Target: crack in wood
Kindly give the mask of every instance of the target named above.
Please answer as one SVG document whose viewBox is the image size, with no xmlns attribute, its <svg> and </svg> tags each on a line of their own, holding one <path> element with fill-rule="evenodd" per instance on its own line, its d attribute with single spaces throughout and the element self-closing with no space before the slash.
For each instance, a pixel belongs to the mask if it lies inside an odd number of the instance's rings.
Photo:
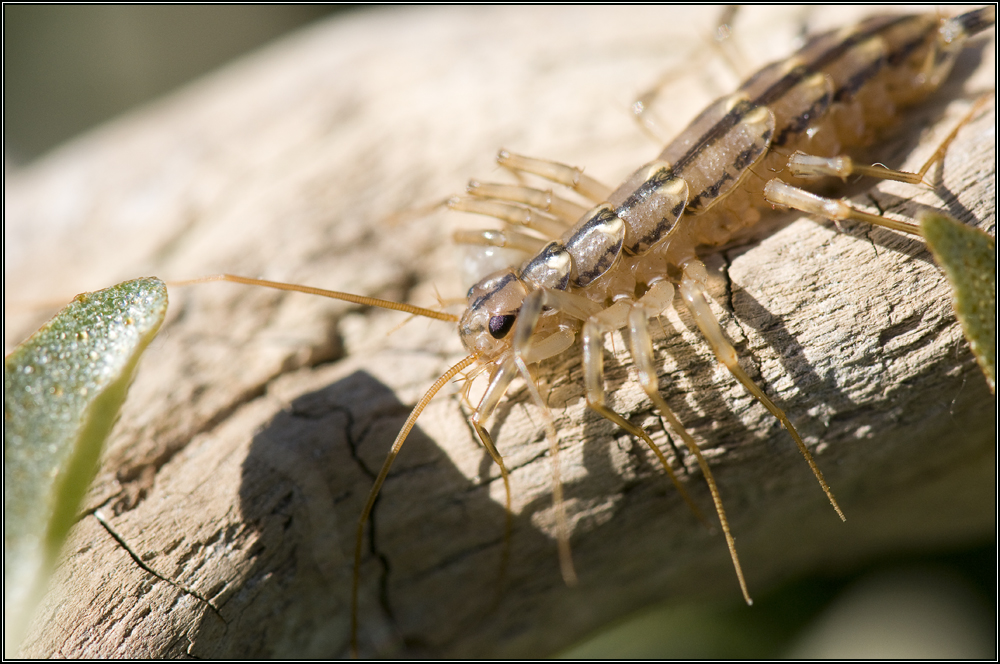
<svg viewBox="0 0 1000 664">
<path fill-rule="evenodd" d="M 213 602 L 196 591 L 179 582 L 173 580 L 158 572 L 142 560 L 121 534 L 117 532 L 98 509 L 92 513 L 95 518 L 108 533 L 129 555 L 138 566 L 146 572 L 178 589 L 203 603 L 211 609 L 224 624 L 229 625 L 223 617 L 220 610 Z"/>
</svg>

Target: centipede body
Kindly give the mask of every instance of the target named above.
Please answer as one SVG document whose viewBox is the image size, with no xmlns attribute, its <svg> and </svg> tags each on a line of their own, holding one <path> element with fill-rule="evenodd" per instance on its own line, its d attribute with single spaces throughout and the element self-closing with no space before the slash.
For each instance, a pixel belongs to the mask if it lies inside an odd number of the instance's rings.
<svg viewBox="0 0 1000 664">
<path fill-rule="evenodd" d="M 269 294 L 182 294 L 177 321 L 164 339 L 161 360 L 150 371 L 175 382 L 174 387 L 159 389 L 151 378 L 139 378 L 132 396 L 146 395 L 146 403 L 164 402 L 155 409 L 139 407 L 124 416 L 121 442 L 112 442 L 109 466 L 95 492 L 94 505 L 110 497 L 121 513 L 112 521 L 140 540 L 158 528 L 177 533 L 177 523 L 186 523 L 185 511 L 205 514 L 205 504 L 227 501 L 222 487 L 212 499 L 171 498 L 170 484 L 187 476 L 193 490 L 203 490 L 209 480 L 194 481 L 182 464 L 198 464 L 199 455 L 220 454 L 219 449 L 243 450 L 240 462 L 229 461 L 230 477 L 238 488 L 218 517 L 212 516 L 182 541 L 172 536 L 168 547 L 150 541 L 146 548 L 169 570 L 207 594 L 216 591 L 223 605 L 251 616 L 265 613 L 264 604 L 292 607 L 291 594 L 314 609 L 306 619 L 275 621 L 267 637 L 247 641 L 260 652 L 289 642 L 295 629 L 326 629 L 331 635 L 310 640 L 316 652 L 334 648 L 344 633 L 328 627 L 344 607 L 332 599 L 319 599 L 342 578 L 336 551 L 352 544 L 328 533 L 351 525 L 366 478 L 359 475 L 352 480 L 324 475 L 315 460 L 334 464 L 332 448 L 365 440 L 357 454 L 371 469 L 379 464 L 382 450 L 376 449 L 380 430 L 390 440 L 410 403 L 450 358 L 440 355 L 456 349 L 452 330 L 413 322 L 386 339 L 382 333 L 398 325 L 399 318 L 384 314 L 343 314 L 343 307 L 294 301 Z M 433 284 L 448 284 L 450 248 L 435 249 L 422 269 L 405 268 L 413 253 L 444 242 L 450 218 L 441 215 L 380 231 L 377 225 L 388 213 L 455 191 L 470 176 L 490 172 L 489 158 L 500 145 L 588 166 L 588 171 L 614 182 L 657 150 L 632 126 L 626 113 L 629 97 L 654 80 L 664 65 L 658 63 L 639 73 L 633 60 L 627 63 L 628 82 L 602 62 L 623 49 L 609 34 L 603 51 L 594 51 L 592 28 L 607 19 L 578 15 L 572 24 L 592 40 L 584 49 L 578 37 L 550 37 L 542 52 L 554 63 L 566 56 L 573 65 L 520 94 L 503 88 L 504 77 L 498 74 L 491 82 L 495 97 L 475 103 L 467 99 L 472 93 L 466 88 L 457 104 L 459 117 L 476 117 L 476 126 L 493 124 L 497 131 L 470 143 L 466 129 L 456 130 L 454 121 L 430 134 L 417 151 L 425 162 L 438 162 L 440 147 L 450 141 L 463 144 L 463 153 L 442 171 L 399 158 L 392 145 L 404 139 L 408 127 L 425 131 L 431 121 L 420 116 L 418 100 L 429 106 L 426 87 L 411 91 L 399 82 L 412 73 L 401 61 L 392 63 L 398 68 L 389 105 L 406 103 L 406 111 L 383 119 L 379 126 L 388 136 L 359 145 L 357 135 L 374 136 L 349 125 L 357 116 L 346 102 L 292 109 L 286 123 L 314 121 L 318 128 L 332 116 L 345 124 L 344 135 L 316 130 L 323 139 L 317 145 L 295 144 L 278 163 L 296 165 L 291 175 L 276 175 L 270 170 L 243 170 L 241 195 L 215 194 L 224 204 L 213 213 L 191 202 L 194 185 L 185 190 L 186 201 L 155 213 L 163 217 L 180 216 L 196 230 L 196 239 L 179 241 L 196 256 L 192 259 L 172 254 L 160 265 L 147 258 L 142 264 L 166 276 L 189 276 L 223 269 L 326 284 L 342 289 L 405 298 L 425 304 L 433 302 Z M 961 413 L 981 408 L 981 395 L 973 384 L 975 374 L 966 355 L 955 361 L 960 343 L 954 341 L 950 368 L 896 373 L 898 363 L 906 366 L 909 348 L 921 355 L 921 340 L 956 334 L 936 271 L 927 261 L 915 257 L 923 252 L 889 235 L 850 228 L 841 236 L 829 225 L 805 220 L 788 225 L 750 249 L 737 248 L 712 260 L 718 271 L 716 300 L 733 303 L 735 315 L 726 319 L 727 330 L 736 340 L 744 339 L 740 354 L 782 401 L 805 435 L 828 444 L 832 456 L 847 439 L 851 453 L 886 469 L 902 467 L 899 445 L 887 440 L 881 420 L 888 417 L 905 432 L 913 430 L 912 409 L 920 410 L 919 389 L 909 386 L 920 376 L 944 374 L 929 385 L 940 393 L 934 407 Z M 443 443 L 454 461 L 448 461 L 424 439 L 411 440 L 408 459 L 401 459 L 401 477 L 382 498 L 376 520 L 386 525 L 377 536 L 383 560 L 368 559 L 364 575 L 369 604 L 363 617 L 377 633 L 381 625 L 398 625 L 396 634 L 410 647 L 454 653 L 471 652 L 476 641 L 497 643 L 497 653 L 530 652 L 568 640 L 560 628 L 542 637 L 532 629 L 546 612 L 561 612 L 567 625 L 597 622 L 592 608 L 578 608 L 580 595 L 568 595 L 561 585 L 546 528 L 548 474 L 544 462 L 532 464 L 546 447 L 524 397 L 514 394 L 499 425 L 498 442 L 515 471 L 515 497 L 527 511 L 516 525 L 509 587 L 496 616 L 484 624 L 454 614 L 447 602 L 461 603 L 462 593 L 490 593 L 502 527 L 502 508 L 486 497 L 487 490 L 470 483 L 467 477 L 491 472 L 471 441 L 456 402 L 445 400 L 420 421 L 421 430 L 435 440 L 459 436 L 458 442 Z M 702 532 L 661 477 L 628 439 L 584 412 L 579 387 L 579 367 L 571 362 L 551 368 L 555 394 L 567 402 L 565 409 L 557 405 L 558 425 L 567 437 L 566 444 L 581 460 L 579 476 L 569 478 L 578 504 L 586 505 L 573 546 L 591 586 L 581 589 L 585 597 L 612 597 L 611 605 L 625 603 L 610 587 L 630 585 L 626 581 L 643 577 L 647 583 L 636 603 L 696 586 L 711 593 L 734 590 L 720 538 Z M 669 337 L 660 348 L 665 373 L 672 382 L 664 389 L 669 399 L 686 417 L 696 436 L 718 455 L 717 473 L 729 507 L 740 514 L 740 552 L 778 537 L 793 538 L 802 550 L 789 550 L 782 560 L 766 561 L 766 556 L 744 553 L 751 577 L 768 578 L 805 565 L 809 552 L 828 543 L 825 526 L 787 514 L 777 518 L 774 504 L 783 496 L 796 496 L 796 486 L 820 507 L 823 500 L 776 428 L 760 408 L 744 409 L 750 403 L 721 373 L 689 324 L 668 320 Z M 823 339 L 823 317 L 847 307 L 872 316 L 859 325 L 864 331 L 878 324 L 878 341 L 861 352 L 841 344 L 841 358 L 817 352 L 811 334 L 815 327 Z M 611 377 L 621 389 L 613 392 L 614 405 L 634 421 L 653 431 L 659 429 L 627 377 L 628 367 L 623 365 Z M 237 628 L 222 629 L 202 606 L 204 617 L 195 622 L 195 652 L 234 652 Z M 871 268 L 886 260 L 899 285 L 888 289 L 903 296 L 859 294 L 844 282 L 869 282 L 847 266 L 862 261 Z M 175 588 L 137 574 L 110 597 L 139 598 L 142 602 L 173 593 L 196 609 L 201 605 Z M 277 552 L 269 563 L 260 562 L 262 553 L 241 560 L 234 575 L 222 574 L 213 562 L 221 550 L 240 551 L 233 543 L 247 543 L 246 551 L 265 542 Z M 690 581 L 668 581 L 642 566 L 643 552 L 691 562 Z M 288 370 L 341 354 L 322 342 L 326 329 L 337 325 L 348 352 L 345 358 L 313 372 Z M 520 17 L 486 20 L 476 15 L 473 24 L 496 24 L 482 34 L 502 46 L 526 20 Z M 872 492 L 884 503 L 885 497 L 870 480 L 838 490 L 847 493 L 859 522 Z M 433 542 L 435 531 L 463 523 L 478 515 L 482 519 L 464 539 L 438 548 Z M 777 305 L 769 294 L 790 278 L 819 289 Z M 359 160 L 391 156 L 393 166 L 384 166 L 380 176 L 356 176 Z M 272 223 L 285 227 L 283 248 L 269 249 L 256 237 Z M 883 364 L 878 379 L 854 373 L 839 374 L 838 361 L 844 360 L 859 372 L 872 357 Z M 238 220 L 238 232 L 198 226 L 201 216 Z M 959 191 L 959 205 L 987 224 L 993 223 L 987 205 L 966 201 Z M 969 441 L 947 450 L 944 444 L 930 446 L 955 464 L 964 449 L 983 450 Z M 527 68 L 517 53 L 498 51 L 490 56 L 499 65 Z M 290 540 L 300 544 L 278 543 L 270 529 L 283 520 L 292 524 Z M 200 346 L 199 355 L 181 362 L 192 371 L 178 371 L 176 347 Z M 267 126 L 282 114 L 273 108 L 260 111 L 248 126 Z M 316 265 L 305 260 L 320 244 L 340 246 Z M 561 105 L 557 117 L 576 118 L 564 125 L 539 117 L 540 109 Z M 338 506 L 333 517 L 308 506 L 308 499 L 326 500 Z M 792 275 L 756 269 L 758 263 L 795 265 Z M 882 381 L 906 380 L 887 400 L 878 394 Z M 393 620 L 381 623 L 378 594 L 389 597 Z M 405 39 L 404 19 L 390 19 L 383 29 Z M 691 545 L 663 543 L 664 533 L 688 533 Z M 360 192 L 334 195 L 328 187 L 339 178 Z M 588 95 L 602 103 L 602 111 L 577 115 Z M 948 109 L 919 110 L 948 128 Z M 323 164 L 323 150 L 352 156 L 341 164 Z M 911 300 L 933 300 L 931 313 L 903 308 Z M 434 562 L 409 561 L 392 553 L 397 550 L 431 556 Z M 831 464 L 831 482 L 850 473 L 835 469 L 849 463 L 850 454 Z M 313 219 L 340 226 L 310 234 L 308 222 Z M 602 546 L 615 541 L 629 541 L 628 556 Z M 410 235 L 413 226 L 439 226 L 422 239 Z M 270 480 L 273 487 L 241 502 L 247 488 L 264 486 Z M 834 398 L 814 396 L 813 387 L 834 385 Z M 466 64 L 469 78 L 484 76 L 484 63 Z M 901 141 L 903 153 L 917 150 L 924 143 L 912 138 Z M 430 593 L 444 603 L 430 611 L 420 597 Z M 340 210 L 357 210 L 361 201 L 378 200 L 362 214 L 353 216 Z M 518 98 L 528 98 L 527 111 L 515 115 L 510 108 Z M 289 421 L 273 415 L 298 398 Z M 425 375 L 399 378 L 399 367 L 422 369 Z M 200 320 L 197 343 L 182 326 Z M 463 487 L 468 502 L 450 500 L 449 491 Z M 115 279 L 101 275 L 99 284 L 79 284 L 76 291 L 107 284 Z M 185 372 L 196 376 L 191 387 L 176 387 Z M 362 393 L 368 405 L 361 410 L 347 397 Z M 343 265 L 350 256 L 359 256 L 364 270 Z M 301 351 L 300 338 L 312 336 L 311 353 Z M 864 417 L 856 426 L 844 420 L 844 412 Z M 297 564 L 307 580 L 298 579 L 286 571 Z M 389 528 L 394 518 L 405 519 L 411 527 Z M 386 643 L 399 645 L 392 629 L 386 626 Z M 237 346 L 244 346 L 245 360 L 231 360 Z M 631 35 L 650 20 L 632 19 Z M 298 203 L 281 193 L 283 186 L 296 191 Z M 695 475 L 689 484 L 696 495 L 704 501 Z M 970 164 L 993 163 L 994 158 L 969 158 Z M 835 251 L 836 261 L 822 261 L 823 251 Z M 657 540 L 633 534 L 648 530 L 657 533 Z M 379 568 L 388 560 L 392 573 L 385 578 Z M 269 452 L 276 448 L 289 450 L 283 459 Z M 959 95 L 960 88 L 941 93 L 945 99 Z M 437 95 L 433 102 L 434 116 L 442 114 Z M 231 321 L 219 327 L 218 321 L 225 311 Z M 654 44 L 651 30 L 642 33 L 650 44 Z M 887 446 L 873 451 L 871 439 Z M 792 534 L 781 523 L 796 522 Z M 337 458 L 344 464 L 353 464 L 349 455 Z M 612 562 L 624 568 L 607 574 Z M 552 24 L 542 15 L 531 22 Z M 726 90 L 714 90 L 706 94 L 706 100 Z M 448 469 L 443 475 L 433 470 L 441 464 Z M 251 433 L 262 426 L 264 431 L 254 440 Z M 112 161 L 131 154 L 124 148 Z M 376 333 L 367 328 L 369 320 L 379 327 Z M 189 444 L 192 431 L 204 433 Z M 833 329 L 849 340 L 853 333 Z M 890 317 L 891 325 L 877 322 L 881 317 Z M 255 587 L 246 579 L 265 579 Z M 357 106 L 370 112 L 380 105 Z M 391 247 L 383 247 L 385 237 L 392 237 Z M 988 113 L 984 125 L 996 126 Z M 463 545 L 477 553 L 461 554 Z M 230 145 L 218 137 L 220 150 Z M 302 424 L 313 418 L 316 429 Z M 929 204 L 938 205 L 940 200 L 931 195 Z M 525 596 L 519 588 L 536 588 Z M 506 640 L 501 635 L 510 633 L 519 637 Z M 161 163 L 149 172 L 160 174 Z M 408 574 L 411 581 L 396 580 Z M 557 94 L 554 81 L 562 82 Z"/>
</svg>

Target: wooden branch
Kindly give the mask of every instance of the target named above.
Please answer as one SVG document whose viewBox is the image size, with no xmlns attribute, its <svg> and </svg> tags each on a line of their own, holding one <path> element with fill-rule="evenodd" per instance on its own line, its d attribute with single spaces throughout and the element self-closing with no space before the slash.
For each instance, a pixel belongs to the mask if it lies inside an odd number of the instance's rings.
<svg viewBox="0 0 1000 664">
<path fill-rule="evenodd" d="M 590 167 L 588 173 L 613 185 L 658 151 L 629 119 L 629 101 L 671 67 L 693 68 L 716 13 L 666 9 L 440 9 L 367 10 L 317 25 L 75 142 L 27 170 L 8 176 L 5 191 L 7 343 L 36 328 L 45 315 L 15 303 L 50 301 L 148 273 L 173 280 L 230 271 L 434 306 L 437 297 L 461 296 L 449 231 L 482 223 L 439 211 L 400 216 L 461 190 L 467 178 L 502 179 L 491 158 L 500 147 Z M 354 530 L 371 482 L 412 403 L 462 352 L 454 331 L 444 323 L 405 320 L 401 314 L 226 284 L 172 288 L 169 319 L 144 361 L 53 586 L 21 655 L 33 657 L 327 657 L 347 654 Z M 878 553 L 973 542 L 994 532 L 996 400 L 989 394 L 951 311 L 948 285 L 922 244 L 888 231 L 776 216 L 758 238 L 706 257 L 725 330 L 737 343 L 743 365 L 799 427 L 849 517 L 840 523 L 785 431 L 718 365 L 686 315 L 667 314 L 657 349 L 663 393 L 711 459 L 753 594 L 800 572 L 847 565 Z M 502 403 L 491 429 L 512 473 L 515 519 L 509 567 L 500 593 L 497 586 L 504 518 L 502 486 L 488 457 L 474 439 L 457 396 L 439 397 L 421 418 L 377 502 L 362 569 L 360 633 L 363 655 L 526 657 L 549 655 L 614 619 L 664 598 L 740 597 L 723 540 L 696 521 L 644 447 L 585 409 L 579 359 L 571 352 L 540 376 L 557 420 L 579 588 L 563 586 L 555 552 L 550 467 L 540 416 L 519 387 Z M 882 184 L 858 198 L 900 216 L 930 205 L 995 233 L 995 115 L 992 108 L 963 130 L 944 163 L 936 193 Z M 875 158 L 892 166 L 918 167 L 981 91 L 995 87 L 994 52 L 982 45 L 966 52 L 954 77 L 931 103 L 913 112 Z M 669 450 L 673 447 L 636 383 L 619 337 L 608 377 L 613 406 Z M 799 16 L 746 11 L 741 45 L 757 65 L 787 53 Z M 702 106 L 737 82 L 724 71 L 710 82 L 680 79 L 668 89 L 664 125 L 676 130 Z M 712 503 L 691 457 L 681 454 L 687 488 L 707 515 Z M 810 16 L 810 26 L 844 22 L 844 9 Z"/>
</svg>

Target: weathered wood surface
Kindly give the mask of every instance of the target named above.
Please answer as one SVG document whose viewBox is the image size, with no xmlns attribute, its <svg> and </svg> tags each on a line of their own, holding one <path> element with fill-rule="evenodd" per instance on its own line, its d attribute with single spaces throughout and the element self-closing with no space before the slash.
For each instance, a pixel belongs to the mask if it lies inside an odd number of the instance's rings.
<svg viewBox="0 0 1000 664">
<path fill-rule="evenodd" d="M 490 160 L 498 147 L 588 166 L 593 176 L 614 183 L 658 151 L 629 118 L 629 101 L 671 67 L 702 68 L 683 57 L 702 47 L 715 13 L 678 16 L 673 8 L 571 9 L 373 9 L 319 24 L 67 146 L 26 171 L 8 175 L 5 187 L 7 343 L 31 331 L 45 315 L 11 302 L 48 301 L 148 273 L 174 280 L 227 271 L 433 305 L 436 295 L 460 296 L 450 229 L 483 223 L 438 211 L 407 219 L 394 216 L 460 191 L 468 177 L 503 178 Z M 55 582 L 21 654 L 39 657 L 210 657 L 337 656 L 347 652 L 353 531 L 371 481 L 411 404 L 462 352 L 448 324 L 403 320 L 400 314 L 223 284 L 172 289 L 169 319 L 145 358 Z M 810 445 L 849 518 L 840 524 L 785 431 L 718 366 L 686 315 L 668 314 L 657 352 L 665 395 L 711 458 L 753 594 L 795 573 L 850 564 L 878 553 L 960 545 L 993 533 L 995 406 L 951 312 L 948 285 L 922 245 L 892 232 L 778 216 L 776 231 L 709 257 L 719 311 L 748 371 L 784 407 Z M 503 529 L 502 488 L 486 454 L 473 440 L 457 397 L 440 397 L 423 416 L 382 491 L 362 569 L 361 654 L 539 656 L 566 646 L 602 624 L 664 598 L 740 597 L 723 540 L 696 522 L 643 446 L 585 409 L 578 359 L 566 359 L 544 373 L 560 432 L 579 588 L 567 589 L 560 578 L 553 538 L 549 464 L 539 415 L 516 388 L 491 427 L 513 473 L 515 520 L 509 571 L 497 604 L 496 581 Z M 995 116 L 992 108 L 963 130 L 946 159 L 937 193 L 882 184 L 872 197 L 897 215 L 927 204 L 995 233 Z M 891 165 L 918 166 L 977 95 L 995 85 L 993 50 L 970 48 L 951 83 L 930 103 L 907 116 L 906 127 L 876 158 Z M 620 339 L 608 372 L 614 407 L 670 447 L 634 379 Z M 787 16 L 746 12 L 742 46 L 756 65 L 783 55 L 798 25 Z M 685 117 L 736 83 L 723 72 L 712 83 L 680 80 L 667 93 Z M 707 513 L 712 503 L 690 457 L 688 490 Z M 845 9 L 810 16 L 814 27 L 842 22 Z M 111 530 L 144 562 L 138 565 Z"/>
</svg>

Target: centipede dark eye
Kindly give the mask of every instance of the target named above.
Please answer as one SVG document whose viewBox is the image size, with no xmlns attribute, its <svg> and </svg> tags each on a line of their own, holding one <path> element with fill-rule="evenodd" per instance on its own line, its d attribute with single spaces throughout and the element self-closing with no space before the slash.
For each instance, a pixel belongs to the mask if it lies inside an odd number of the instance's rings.
<svg viewBox="0 0 1000 664">
<path fill-rule="evenodd" d="M 516 318 L 516 314 L 507 314 L 505 315 L 497 315 L 491 317 L 488 324 L 489 332 L 494 339 L 501 339 L 506 336 L 512 327 Z"/>
</svg>

